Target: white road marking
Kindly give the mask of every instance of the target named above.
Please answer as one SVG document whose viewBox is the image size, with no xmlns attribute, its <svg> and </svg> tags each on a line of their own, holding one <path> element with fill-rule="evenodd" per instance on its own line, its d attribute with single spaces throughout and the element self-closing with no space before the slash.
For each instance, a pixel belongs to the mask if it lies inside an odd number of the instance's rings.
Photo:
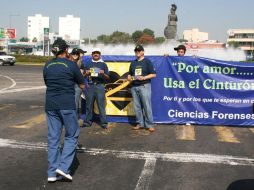
<svg viewBox="0 0 254 190">
<path fill-rule="evenodd" d="M 21 92 L 25 91 L 34 90 L 46 89 L 46 86 L 40 86 L 36 87 L 32 87 L 26 88 L 22 88 L 10 90 L 0 90 L 0 94 L 4 94 L 17 92 Z"/>
<path fill-rule="evenodd" d="M 20 82 L 16 80 L 18 84 L 25 84 L 30 83 L 34 84 L 39 83 L 40 84 L 44 84 L 44 81 L 22 81 Z"/>
<path fill-rule="evenodd" d="M 131 151 L 127 151 L 109 150 L 93 148 L 77 148 L 77 150 L 85 153 L 91 155 L 112 155 L 118 158 L 131 159 L 143 159 L 141 160 L 154 159 L 164 161 L 172 162 L 195 163 L 219 164 L 229 165 L 238 166 L 236 165 L 243 166 L 254 166 L 254 159 L 245 157 L 239 157 L 227 155 L 204 154 L 190 153 L 163 153 L 151 152 Z M 47 150 L 47 144 L 45 143 L 19 142 L 14 140 L 6 139 L 0 139 L 0 147 L 16 148 L 23 149 L 36 150 L 40 149 Z"/>
<path fill-rule="evenodd" d="M 145 164 L 140 176 L 137 184 L 135 190 L 148 190 L 149 188 L 150 182 L 152 178 L 152 176 L 154 172 L 156 163 L 156 159 L 146 159 Z"/>
<path fill-rule="evenodd" d="M 158 159 L 164 161 L 173 162 L 196 163 L 219 164 L 231 165 L 236 166 L 242 165 L 243 166 L 254 166 L 254 159 L 243 157 L 238 157 L 223 155 L 204 154 L 186 153 L 161 153 L 126 151 L 108 150 L 92 148 L 91 149 L 81 148 L 77 148 L 78 151 L 81 151 L 89 155 L 111 155 L 115 156 L 119 158 L 132 159 L 142 159 L 146 160 L 145 164 L 140 176 L 137 184 L 134 190 L 148 190 L 155 168 L 156 162 Z M 32 150 L 43 150 L 47 151 L 47 143 L 39 143 L 19 142 L 14 140 L 6 139 L 0 139 L 0 147 L 12 148 Z"/>
<path fill-rule="evenodd" d="M 11 86 L 1 89 L 0 92 L 6 90 L 10 88 L 12 88 L 16 86 L 16 84 L 15 80 L 9 77 L 10 76 L 1 75 L 0 73 L 0 76 L 8 79 L 11 80 L 12 84 Z"/>
</svg>

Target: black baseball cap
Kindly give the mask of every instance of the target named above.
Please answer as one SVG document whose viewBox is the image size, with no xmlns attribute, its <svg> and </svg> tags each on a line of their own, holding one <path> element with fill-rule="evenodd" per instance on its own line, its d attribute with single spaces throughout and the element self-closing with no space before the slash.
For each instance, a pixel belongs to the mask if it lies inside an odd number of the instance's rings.
<svg viewBox="0 0 254 190">
<path fill-rule="evenodd" d="M 72 52 L 70 53 L 73 55 L 79 55 L 79 49 L 77 48 L 73 48 Z"/>
<path fill-rule="evenodd" d="M 55 40 L 52 46 L 52 49 L 51 50 L 53 54 L 58 55 L 62 53 L 68 48 L 69 48 L 69 46 L 66 42 L 66 41 L 60 38 L 56 39 L 58 40 Z"/>
<path fill-rule="evenodd" d="M 78 49 L 79 53 L 85 54 L 86 53 L 88 52 L 81 49 Z"/>
<path fill-rule="evenodd" d="M 177 51 L 181 49 L 185 51 L 186 51 L 186 47 L 183 45 L 179 45 L 179 46 L 174 48 L 175 51 Z"/>
<path fill-rule="evenodd" d="M 73 48 L 73 49 L 71 53 L 73 55 L 79 55 L 81 52 L 83 54 L 87 52 L 88 51 L 85 51 L 79 48 Z"/>
<path fill-rule="evenodd" d="M 134 50 L 135 51 L 144 51 L 144 50 L 143 46 L 139 45 L 137 45 Z"/>
</svg>

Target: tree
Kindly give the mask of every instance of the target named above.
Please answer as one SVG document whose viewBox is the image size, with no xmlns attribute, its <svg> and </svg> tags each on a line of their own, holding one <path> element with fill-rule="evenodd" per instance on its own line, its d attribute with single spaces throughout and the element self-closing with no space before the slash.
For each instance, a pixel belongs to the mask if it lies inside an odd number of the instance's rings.
<svg viewBox="0 0 254 190">
<path fill-rule="evenodd" d="M 90 39 L 88 38 L 83 38 L 82 41 L 83 39 L 83 44 L 89 44 L 90 43 Z"/>
<path fill-rule="evenodd" d="M 22 37 L 20 40 L 20 42 L 28 42 L 30 40 L 26 37 Z"/>
<path fill-rule="evenodd" d="M 141 44 L 150 44 L 155 42 L 155 40 L 153 36 L 146 34 L 144 34 L 139 38 L 138 43 Z"/>
<path fill-rule="evenodd" d="M 92 44 L 96 44 L 98 41 L 95 39 L 91 39 L 90 42 Z"/>
<path fill-rule="evenodd" d="M 114 32 L 110 35 L 110 43 L 117 44 L 126 44 L 132 41 L 132 40 L 131 36 L 128 33 L 116 31 Z"/>
<path fill-rule="evenodd" d="M 144 44 L 154 43 L 155 41 L 154 36 L 155 38 L 154 32 L 153 30 L 146 28 L 142 31 L 138 30 L 139 31 L 135 31 L 132 35 L 132 38 L 135 44 L 136 43 L 146 43 Z"/>
<path fill-rule="evenodd" d="M 37 43 L 35 42 L 37 42 L 37 38 L 35 36 L 32 41 L 33 42 Z"/>
<path fill-rule="evenodd" d="M 181 43 L 185 43 L 189 41 L 185 39 L 179 39 L 178 41 Z"/>
<path fill-rule="evenodd" d="M 108 36 L 104 34 L 101 35 L 97 37 L 97 41 L 102 43 L 106 44 L 110 43 L 110 39 L 109 36 Z"/>
<path fill-rule="evenodd" d="M 152 36 L 154 38 L 155 37 L 154 32 L 153 30 L 147 28 L 143 30 L 143 34 L 146 34 Z"/>
<path fill-rule="evenodd" d="M 155 43 L 160 44 L 164 42 L 165 42 L 165 38 L 163 37 L 156 37 L 155 39 Z"/>
<path fill-rule="evenodd" d="M 239 43 L 240 42 L 233 41 L 229 41 L 228 44 L 229 47 L 238 48 L 240 46 Z"/>
<path fill-rule="evenodd" d="M 135 42 L 133 43 L 137 43 L 143 34 L 143 32 L 139 30 L 138 30 L 132 33 L 132 40 Z"/>
</svg>

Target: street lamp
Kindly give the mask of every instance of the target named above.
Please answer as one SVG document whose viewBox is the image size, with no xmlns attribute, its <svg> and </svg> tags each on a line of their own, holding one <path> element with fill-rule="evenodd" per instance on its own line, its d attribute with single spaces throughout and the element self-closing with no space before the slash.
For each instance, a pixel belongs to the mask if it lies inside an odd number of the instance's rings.
<svg viewBox="0 0 254 190">
<path fill-rule="evenodd" d="M 11 29 L 12 25 L 12 17 L 17 16 L 21 16 L 18 14 L 9 14 L 9 29 Z M 7 52 L 10 53 L 9 46 L 9 37 L 6 38 L 7 42 Z"/>
</svg>

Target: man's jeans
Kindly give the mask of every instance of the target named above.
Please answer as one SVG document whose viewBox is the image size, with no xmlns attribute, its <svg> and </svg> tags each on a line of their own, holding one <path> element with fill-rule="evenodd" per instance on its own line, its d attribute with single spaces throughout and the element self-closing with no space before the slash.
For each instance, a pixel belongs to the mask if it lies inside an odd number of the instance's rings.
<svg viewBox="0 0 254 190">
<path fill-rule="evenodd" d="M 75 151 L 77 146 L 80 129 L 78 123 L 77 119 L 76 110 L 57 110 L 53 111 L 46 111 L 47 120 L 48 128 L 48 177 L 55 177 L 56 175 L 55 170 L 59 169 L 66 173 L 70 173 L 69 169 L 73 161 L 76 151 Z M 64 148 L 63 146 L 62 153 L 59 148 L 60 144 L 61 135 L 63 127 L 65 127 Z"/>
<path fill-rule="evenodd" d="M 86 99 L 86 117 L 85 122 L 89 124 L 93 123 L 92 122 L 93 112 L 94 101 L 96 100 L 98 106 L 100 118 L 101 125 L 103 126 L 107 125 L 107 120 L 105 108 L 105 89 L 104 84 L 89 84 L 89 87 L 87 88 Z"/>
<path fill-rule="evenodd" d="M 141 127 L 143 127 L 148 128 L 153 127 L 153 119 L 151 103 L 151 85 L 152 84 L 148 83 L 147 84 L 136 86 L 131 87 L 131 91 L 133 99 L 134 105 L 134 111 L 135 109 L 137 123 L 141 125 Z"/>
</svg>

